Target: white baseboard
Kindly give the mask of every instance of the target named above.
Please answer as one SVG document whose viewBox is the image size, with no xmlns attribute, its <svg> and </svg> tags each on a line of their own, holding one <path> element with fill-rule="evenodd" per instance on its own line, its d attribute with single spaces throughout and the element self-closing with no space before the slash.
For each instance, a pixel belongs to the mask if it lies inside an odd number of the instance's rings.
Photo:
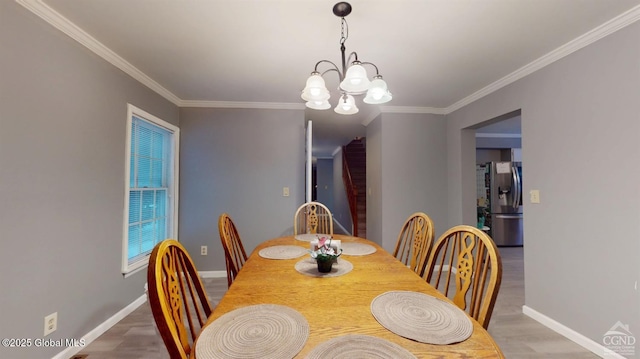
<svg viewBox="0 0 640 359">
<path fill-rule="evenodd" d="M 88 345 L 135 310 L 147 301 L 147 285 L 145 282 L 144 290 L 145 288 L 145 293 L 130 304 L 99 325 L 81 338 L 84 340 L 84 346 Z M 67 359 L 80 352 L 84 347 L 69 347 L 51 358 L 54 359 Z M 203 278 L 222 278 L 226 277 L 226 271 L 199 271 L 200 276 Z"/>
<path fill-rule="evenodd" d="M 199 274 L 201 278 L 224 278 L 227 276 L 227 272 L 225 271 L 198 271 Z"/>
<path fill-rule="evenodd" d="M 95 340 L 109 329 L 146 302 L 147 298 L 146 293 L 135 300 L 130 304 L 99 325 L 81 338 L 84 342 L 85 347 Z M 51 358 L 53 359 L 67 359 L 81 351 L 84 347 L 69 347 L 64 350 Z"/>
<path fill-rule="evenodd" d="M 442 267 L 438 264 L 437 263 L 434 267 L 434 272 L 444 271 L 445 272 L 451 271 L 453 273 L 457 273 L 457 268 L 453 267 L 450 267 L 450 265 L 443 265 Z"/>
<path fill-rule="evenodd" d="M 341 223 L 334 218 L 333 221 L 335 226 L 336 224 L 343 232 L 348 234 L 352 234 L 352 231 L 347 230 Z"/>
<path fill-rule="evenodd" d="M 533 319 L 579 345 L 599 356 L 602 358 L 626 359 L 621 355 L 614 352 L 602 345 L 562 324 L 531 308 L 525 305 L 523 307 L 523 313 Z"/>
</svg>

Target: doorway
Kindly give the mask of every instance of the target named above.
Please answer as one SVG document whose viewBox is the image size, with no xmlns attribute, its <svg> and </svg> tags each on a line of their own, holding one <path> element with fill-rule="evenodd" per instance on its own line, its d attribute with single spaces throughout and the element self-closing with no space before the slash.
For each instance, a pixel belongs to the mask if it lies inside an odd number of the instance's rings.
<svg viewBox="0 0 640 359">
<path fill-rule="evenodd" d="M 475 126 L 476 148 L 476 198 L 477 226 L 491 236 L 498 246 L 504 247 L 511 246 L 522 246 L 524 242 L 523 233 L 523 220 L 524 222 L 522 189 L 523 167 L 521 144 L 522 133 L 521 126 L 521 111 L 518 110 L 481 123 Z"/>
</svg>

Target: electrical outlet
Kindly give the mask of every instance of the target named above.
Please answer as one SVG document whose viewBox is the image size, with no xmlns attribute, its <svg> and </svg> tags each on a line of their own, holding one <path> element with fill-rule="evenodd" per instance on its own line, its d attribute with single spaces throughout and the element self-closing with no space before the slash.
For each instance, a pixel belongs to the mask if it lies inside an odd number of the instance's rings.
<svg viewBox="0 0 640 359">
<path fill-rule="evenodd" d="M 540 195 L 539 190 L 531 190 L 530 193 L 530 202 L 533 203 L 540 203 Z"/>
<path fill-rule="evenodd" d="M 57 328 L 57 312 L 56 312 L 44 317 L 44 336 L 46 336 L 50 334 L 56 330 Z"/>
<path fill-rule="evenodd" d="M 283 195 L 284 197 L 288 197 L 289 195 L 289 187 L 283 187 Z"/>
<path fill-rule="evenodd" d="M 201 255 L 207 255 L 208 251 L 208 247 L 206 246 L 201 246 Z"/>
</svg>

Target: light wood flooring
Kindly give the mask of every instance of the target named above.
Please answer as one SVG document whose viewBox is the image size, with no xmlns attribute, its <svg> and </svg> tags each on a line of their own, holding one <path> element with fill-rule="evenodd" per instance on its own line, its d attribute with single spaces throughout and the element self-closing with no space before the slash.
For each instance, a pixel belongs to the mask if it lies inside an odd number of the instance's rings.
<svg viewBox="0 0 640 359">
<path fill-rule="evenodd" d="M 503 351 L 507 358 L 521 359 L 540 358 L 573 359 L 599 357 L 521 313 L 524 302 L 524 290 L 523 249 L 519 247 L 504 247 L 500 249 L 503 262 L 503 277 L 500 291 L 489 327 L 489 331 Z M 168 358 L 164 345 L 156 330 L 148 303 L 140 307 L 85 348 L 78 354 L 85 354 L 87 359 L 130 359 L 134 358 L 163 359 Z M 212 304 L 215 306 L 226 290 L 226 278 L 204 279 L 208 292 L 212 299 Z"/>
</svg>

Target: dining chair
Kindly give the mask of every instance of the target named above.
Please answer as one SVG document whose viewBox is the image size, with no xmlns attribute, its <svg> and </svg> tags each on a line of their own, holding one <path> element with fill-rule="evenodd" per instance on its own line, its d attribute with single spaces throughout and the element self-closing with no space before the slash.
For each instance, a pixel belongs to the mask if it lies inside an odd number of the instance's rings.
<svg viewBox="0 0 640 359">
<path fill-rule="evenodd" d="M 434 229 L 433 222 L 429 216 L 422 212 L 416 212 L 409 216 L 402 227 L 397 239 L 396 246 L 393 255 L 419 275 L 423 276 L 434 238 Z"/>
<path fill-rule="evenodd" d="M 310 233 L 313 234 L 326 234 L 333 235 L 333 217 L 327 206 L 319 202 L 315 202 L 308 202 L 300 206 L 295 213 L 294 218 L 294 235 Z"/>
<path fill-rule="evenodd" d="M 451 228 L 441 235 L 434 245 L 429 260 L 425 277 L 426 281 L 452 300 L 458 307 L 465 311 L 486 329 L 489 323 L 501 283 L 502 273 L 502 262 L 497 246 L 488 234 L 475 227 L 466 225 L 460 225 Z"/>
<path fill-rule="evenodd" d="M 167 239 L 155 245 L 150 258 L 147 273 L 147 279 L 149 288 L 148 298 L 156 325 L 171 358 L 179 358 L 183 359 L 193 357 L 193 345 L 203 326 L 212 312 L 212 307 L 209 301 L 207 293 L 190 256 L 186 250 L 177 240 Z"/>
<path fill-rule="evenodd" d="M 230 287 L 241 268 L 247 260 L 247 256 L 237 229 L 231 217 L 226 213 L 222 213 L 219 218 L 218 225 L 220 237 L 225 254 L 225 259 L 227 274 L 228 286 Z"/>
</svg>

